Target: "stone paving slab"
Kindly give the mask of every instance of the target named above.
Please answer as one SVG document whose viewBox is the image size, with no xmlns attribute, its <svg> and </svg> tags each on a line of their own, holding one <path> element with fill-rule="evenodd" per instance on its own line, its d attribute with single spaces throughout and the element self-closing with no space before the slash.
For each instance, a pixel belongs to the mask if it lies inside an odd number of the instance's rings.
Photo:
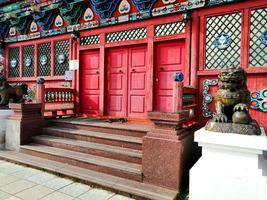
<svg viewBox="0 0 267 200">
<path fill-rule="evenodd" d="M 133 200 L 133 199 L 104 190 L 96 188 L 93 188 L 87 185 L 81 183 L 75 182 L 69 179 L 60 177 L 43 171 L 23 166 L 0 160 L 0 200 Z"/>
</svg>

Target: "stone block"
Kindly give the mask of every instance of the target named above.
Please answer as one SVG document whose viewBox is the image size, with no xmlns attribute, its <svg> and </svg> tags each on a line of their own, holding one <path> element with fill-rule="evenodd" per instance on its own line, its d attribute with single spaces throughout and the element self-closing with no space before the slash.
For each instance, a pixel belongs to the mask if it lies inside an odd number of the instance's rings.
<svg viewBox="0 0 267 200">
<path fill-rule="evenodd" d="M 0 109 L 0 149 L 4 149 L 5 147 L 5 143 L 6 127 L 6 122 L 9 116 L 13 114 L 14 112 L 13 110 L 7 109 Z"/>
<path fill-rule="evenodd" d="M 195 140 L 202 148 L 202 156 L 190 171 L 190 186 L 189 190 L 190 194 L 190 200 L 238 200 L 236 199 L 245 200 L 260 200 L 267 199 L 267 161 L 263 154 L 267 149 L 267 138 L 262 128 L 262 135 L 258 136 L 250 135 L 244 135 L 229 133 L 221 133 L 208 131 L 203 128 L 195 132 Z"/>
</svg>

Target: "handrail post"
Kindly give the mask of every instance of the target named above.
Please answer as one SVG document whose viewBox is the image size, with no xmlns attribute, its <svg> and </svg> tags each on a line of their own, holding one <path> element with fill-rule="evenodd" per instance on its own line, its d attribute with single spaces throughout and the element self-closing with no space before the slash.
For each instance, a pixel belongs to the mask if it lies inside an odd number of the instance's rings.
<svg viewBox="0 0 267 200">
<path fill-rule="evenodd" d="M 41 103 L 42 107 L 41 108 L 41 114 L 43 117 L 44 113 L 45 99 L 45 84 L 44 86 L 45 81 L 44 78 L 38 78 L 37 81 L 37 85 L 36 100 L 37 103 Z"/>
<path fill-rule="evenodd" d="M 182 110 L 183 106 L 183 76 L 182 72 L 177 72 L 174 74 L 173 91 L 173 112 L 178 112 Z"/>
</svg>

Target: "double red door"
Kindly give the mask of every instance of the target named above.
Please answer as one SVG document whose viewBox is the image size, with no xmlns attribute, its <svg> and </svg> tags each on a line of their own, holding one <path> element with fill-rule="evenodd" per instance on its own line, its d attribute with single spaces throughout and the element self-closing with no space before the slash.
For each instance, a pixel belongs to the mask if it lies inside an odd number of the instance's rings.
<svg viewBox="0 0 267 200">
<path fill-rule="evenodd" d="M 89 50 L 91 51 L 82 52 L 81 57 L 81 83 L 80 108 L 80 112 L 83 114 L 99 114 L 99 102 L 100 86 L 99 69 L 100 71 L 99 64 L 99 50 Z"/>
<path fill-rule="evenodd" d="M 176 72 L 182 72 L 185 74 L 185 41 L 181 40 L 182 41 L 178 41 L 166 42 L 160 43 L 155 46 L 156 50 L 155 59 L 155 87 L 156 91 L 154 93 L 154 109 L 158 111 L 165 112 L 172 112 L 173 104 L 173 85 L 174 81 L 173 77 Z"/>
<path fill-rule="evenodd" d="M 142 118 L 146 117 L 146 60 L 147 50 L 146 46 L 139 46 L 137 47 L 131 47 L 115 48 L 109 49 L 107 59 L 108 66 L 107 73 L 107 96 L 106 100 L 107 106 L 107 115 L 111 116 L 122 117 L 138 118 Z"/>
</svg>

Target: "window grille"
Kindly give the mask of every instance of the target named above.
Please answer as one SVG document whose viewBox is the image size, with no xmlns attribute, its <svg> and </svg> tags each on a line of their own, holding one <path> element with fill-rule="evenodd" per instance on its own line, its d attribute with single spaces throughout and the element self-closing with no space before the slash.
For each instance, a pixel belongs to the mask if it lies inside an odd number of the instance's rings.
<svg viewBox="0 0 267 200">
<path fill-rule="evenodd" d="M 155 36 L 163 36 L 172 35 L 182 33 L 186 32 L 185 31 L 185 23 L 183 22 L 173 22 L 175 23 L 170 23 L 158 25 L 155 28 Z"/>
<path fill-rule="evenodd" d="M 28 46 L 24 46 L 22 49 L 23 58 L 22 63 L 22 76 L 25 77 L 34 77 L 34 45 L 30 45 Z"/>
<path fill-rule="evenodd" d="M 69 40 L 61 40 L 63 41 L 59 41 L 55 42 L 55 50 L 54 48 L 55 54 L 53 55 L 55 55 L 54 59 L 55 65 L 55 76 L 60 76 L 65 75 L 65 70 L 66 72 L 69 68 Z M 64 60 L 63 62 L 63 58 L 64 56 Z"/>
<path fill-rule="evenodd" d="M 81 37 L 80 41 L 80 45 L 83 46 L 97 44 L 101 43 L 100 42 L 100 36 L 98 35 L 95 35 L 91 36 Z"/>
<path fill-rule="evenodd" d="M 108 43 L 124 41 L 140 39 L 143 39 L 147 37 L 147 29 L 145 28 L 140 28 L 138 29 L 133 29 L 124 31 L 109 33 L 106 36 L 106 42 Z"/>
<path fill-rule="evenodd" d="M 37 75 L 40 76 L 50 76 L 51 74 L 51 43 L 43 43 L 38 45 L 38 66 Z"/>
<path fill-rule="evenodd" d="M 206 55 L 205 62 L 206 64 L 205 69 L 218 69 L 230 67 L 235 67 L 240 66 L 240 60 L 241 38 L 241 24 L 242 18 L 241 13 L 235 13 L 219 16 L 208 17 L 206 25 Z M 222 34 L 226 34 L 230 36 L 232 42 L 229 47 L 225 49 L 218 49 L 214 43 L 216 37 Z"/>
<path fill-rule="evenodd" d="M 18 47 L 14 47 L 16 48 L 10 48 L 8 51 L 8 76 L 11 77 L 19 77 L 20 75 L 20 48 Z"/>
<path fill-rule="evenodd" d="M 267 32 L 267 8 L 263 8 L 265 9 L 261 9 L 253 10 L 251 13 L 251 18 L 250 37 L 250 43 L 249 62 L 250 66 L 254 67 L 259 66 L 266 66 L 267 64 L 267 45 L 263 43 L 262 43 L 261 39 L 262 35 L 266 30 Z"/>
</svg>

